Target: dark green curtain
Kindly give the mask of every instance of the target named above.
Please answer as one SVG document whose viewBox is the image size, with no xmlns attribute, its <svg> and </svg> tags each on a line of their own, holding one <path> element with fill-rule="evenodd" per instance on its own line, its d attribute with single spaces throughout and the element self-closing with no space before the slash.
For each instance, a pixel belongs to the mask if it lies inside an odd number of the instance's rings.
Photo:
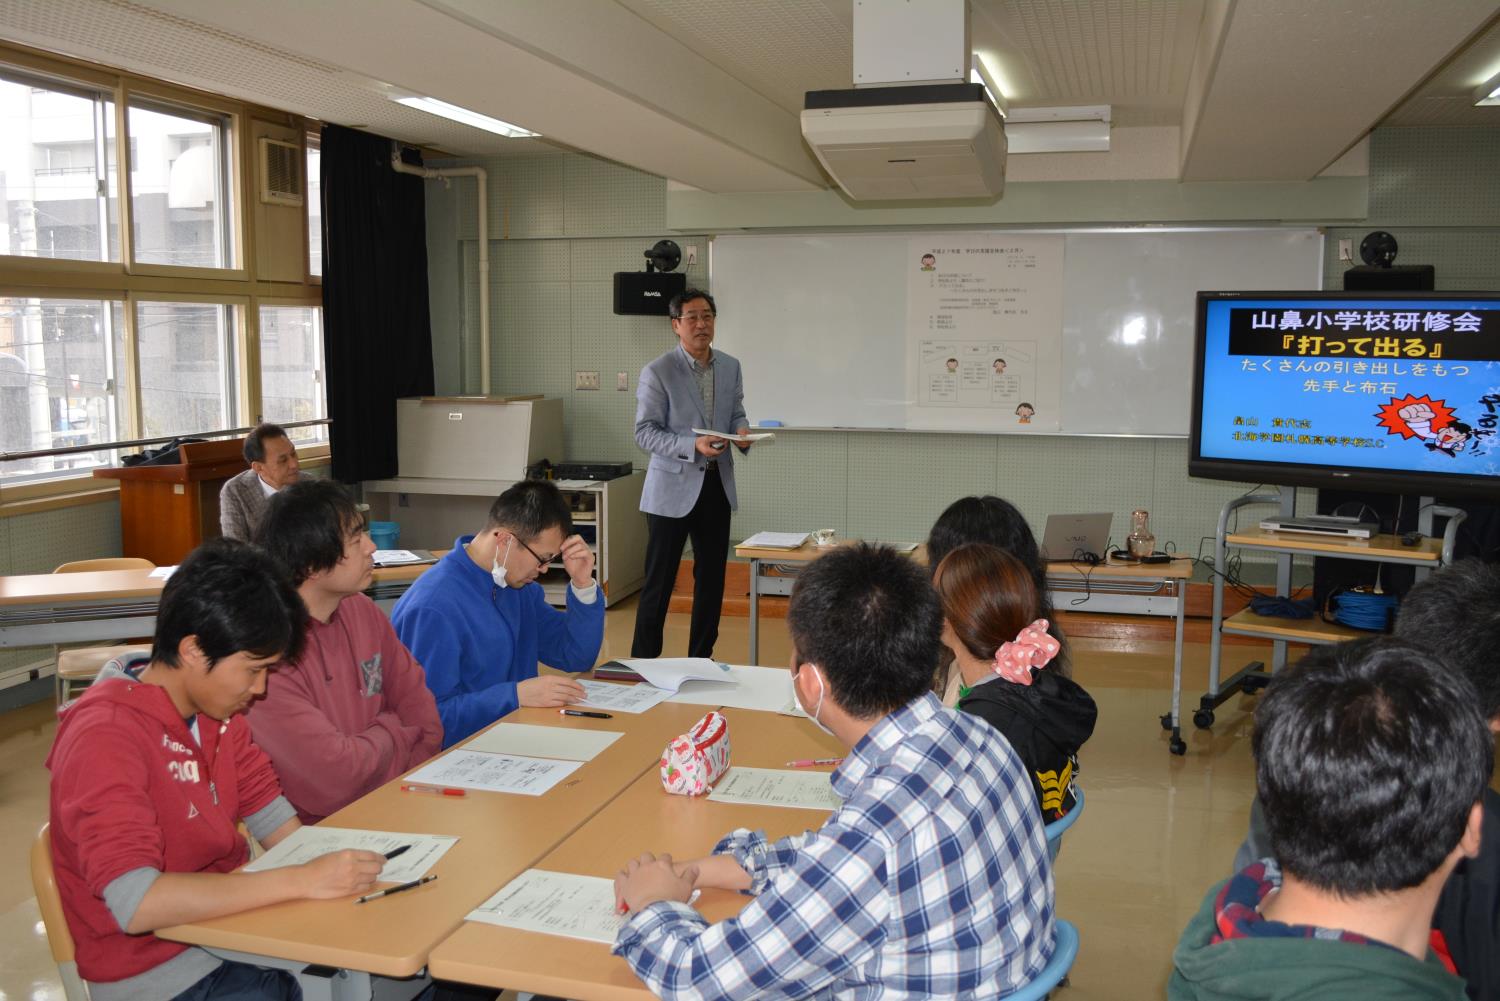
<svg viewBox="0 0 1500 1001">
<path fill-rule="evenodd" d="M 349 483 L 397 475 L 396 399 L 434 393 L 426 255 L 424 180 L 391 169 L 392 140 L 328 124 L 321 135 L 321 173 L 323 208 L 323 287 L 326 377 L 334 478 Z M 416 151 L 407 150 L 403 157 L 408 163 L 422 164 Z"/>
</svg>

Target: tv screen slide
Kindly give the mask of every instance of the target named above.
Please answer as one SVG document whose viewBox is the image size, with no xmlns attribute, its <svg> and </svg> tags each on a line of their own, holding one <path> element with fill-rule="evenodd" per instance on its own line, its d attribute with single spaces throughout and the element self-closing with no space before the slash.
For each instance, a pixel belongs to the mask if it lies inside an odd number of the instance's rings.
<svg viewBox="0 0 1500 1001">
<path fill-rule="evenodd" d="M 1192 474 L 1315 485 L 1368 483 L 1373 489 L 1435 493 L 1451 487 L 1468 493 L 1480 485 L 1500 488 L 1500 296 L 1470 294 L 1378 296 L 1367 294 L 1286 295 L 1235 293 L 1200 293 Z"/>
</svg>

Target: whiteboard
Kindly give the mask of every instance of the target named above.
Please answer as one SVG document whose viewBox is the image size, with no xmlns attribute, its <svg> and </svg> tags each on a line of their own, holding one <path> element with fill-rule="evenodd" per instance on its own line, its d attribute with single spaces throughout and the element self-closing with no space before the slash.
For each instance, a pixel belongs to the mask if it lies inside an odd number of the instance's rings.
<svg viewBox="0 0 1500 1001">
<path fill-rule="evenodd" d="M 908 242 L 917 232 L 846 234 L 733 234 L 718 236 L 710 245 L 710 279 L 719 314 L 714 343 L 743 363 L 746 410 L 752 421 L 779 420 L 790 428 L 906 429 L 909 398 L 906 349 Z M 1065 232 L 1061 434 L 1187 435 L 1190 418 L 1196 292 L 1205 291 L 1289 291 L 1322 289 L 1323 237 L 1316 228 L 1176 230 L 1152 229 Z M 959 418 L 937 430 L 974 431 Z"/>
</svg>

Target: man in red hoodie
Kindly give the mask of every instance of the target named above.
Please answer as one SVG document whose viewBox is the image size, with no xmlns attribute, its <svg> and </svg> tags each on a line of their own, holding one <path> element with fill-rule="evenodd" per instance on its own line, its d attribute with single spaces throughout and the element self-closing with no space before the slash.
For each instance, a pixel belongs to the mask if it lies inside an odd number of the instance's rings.
<svg viewBox="0 0 1500 1001">
<path fill-rule="evenodd" d="M 55 873 L 79 968 L 94 1001 L 301 997 L 296 984 L 284 973 L 219 959 L 206 951 L 154 937 L 157 928 L 223 916 L 286 900 L 341 897 L 373 887 L 384 861 L 380 855 L 363 851 L 333 852 L 304 865 L 254 873 L 233 872 L 248 859 L 247 843 L 235 827 L 240 820 L 263 845 L 274 846 L 300 826 L 265 755 L 256 747 L 241 713 L 265 689 L 267 670 L 298 645 L 306 615 L 295 591 L 268 557 L 245 543 L 216 539 L 187 556 L 162 591 L 152 652 L 113 660 L 86 694 L 62 716 L 51 755 L 50 827 Z"/>
<path fill-rule="evenodd" d="M 355 504 L 345 489 L 333 481 L 309 479 L 291 485 L 272 498 L 258 533 L 259 544 L 288 571 L 310 616 L 303 650 L 278 668 L 265 698 L 247 714 L 255 740 L 272 760 L 284 791 L 304 823 L 313 824 L 424 761 L 441 749 L 443 733 L 438 710 L 422 669 L 396 635 L 389 620 L 363 591 L 371 583 L 373 544 Z"/>
</svg>

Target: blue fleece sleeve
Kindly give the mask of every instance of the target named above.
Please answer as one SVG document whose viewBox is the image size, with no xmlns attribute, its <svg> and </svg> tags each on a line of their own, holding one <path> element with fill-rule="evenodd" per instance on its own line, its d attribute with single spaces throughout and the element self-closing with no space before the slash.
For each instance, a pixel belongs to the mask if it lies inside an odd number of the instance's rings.
<svg viewBox="0 0 1500 1001">
<path fill-rule="evenodd" d="M 603 640 L 605 604 L 601 587 L 594 602 L 588 603 L 579 600 L 571 587 L 566 589 L 566 612 L 560 611 L 547 604 L 542 587 L 529 588 L 538 635 L 538 659 L 549 666 L 568 672 L 580 672 L 592 669 L 597 659 Z"/>
<path fill-rule="evenodd" d="M 465 649 L 463 639 L 467 632 L 460 624 L 438 610 L 427 606 L 407 608 L 394 623 L 399 638 L 425 670 L 427 684 L 434 696 L 443 728 L 443 748 L 450 747 L 518 707 L 516 684 L 512 679 L 484 684 L 498 673 L 484 671 L 485 664 L 509 664 L 513 654 L 511 637 L 499 629 L 489 638 L 483 651 Z"/>
</svg>

